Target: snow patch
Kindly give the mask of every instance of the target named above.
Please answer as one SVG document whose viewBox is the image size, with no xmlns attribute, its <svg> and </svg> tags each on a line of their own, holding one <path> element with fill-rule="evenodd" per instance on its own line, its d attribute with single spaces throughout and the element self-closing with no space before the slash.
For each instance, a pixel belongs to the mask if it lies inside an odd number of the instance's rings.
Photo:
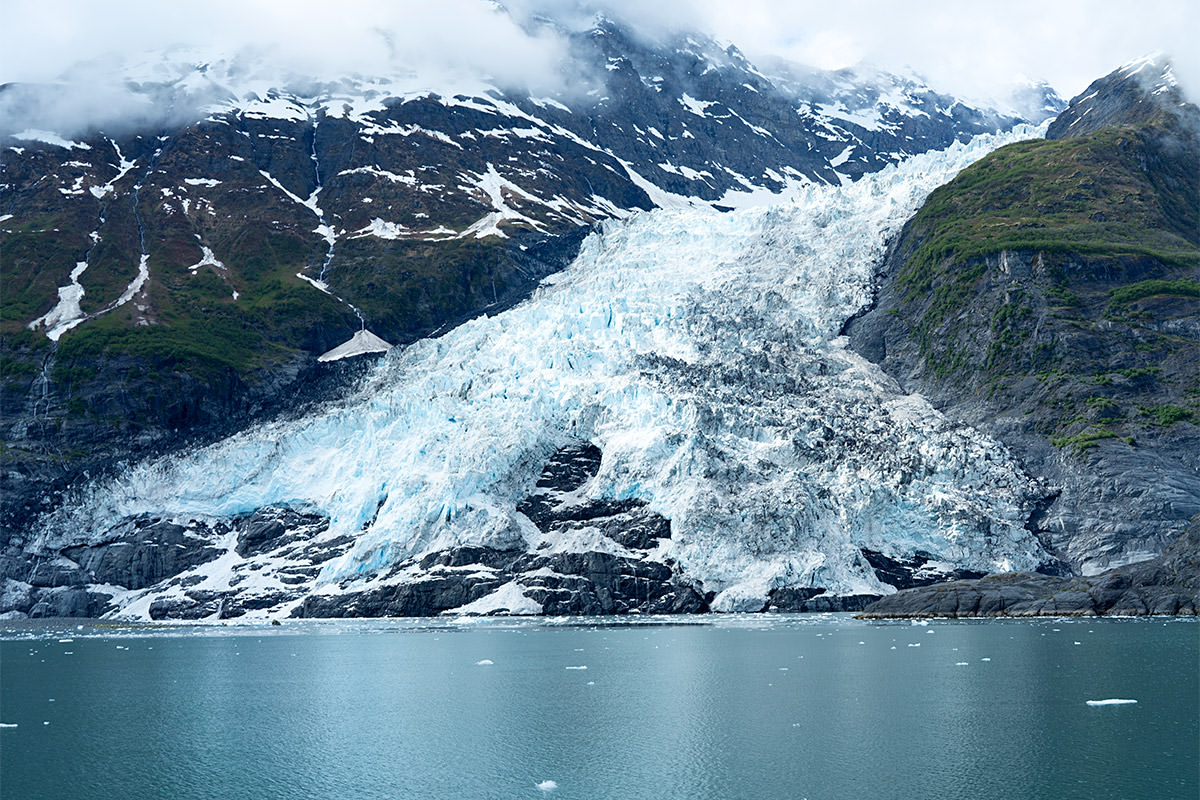
<svg viewBox="0 0 1200 800">
<path fill-rule="evenodd" d="M 50 131 L 32 129 L 28 129 L 19 133 L 13 134 L 11 138 L 27 141 L 35 141 L 67 149 L 73 149 L 92 150 L 91 145 L 66 139 L 58 134 Z"/>
<path fill-rule="evenodd" d="M 490 594 L 468 604 L 443 612 L 446 615 L 486 615 L 504 613 L 511 615 L 539 615 L 542 611 L 542 605 L 523 594 L 525 587 L 514 581 L 503 585 Z"/>
<path fill-rule="evenodd" d="M 389 351 L 392 346 L 384 340 L 364 328 L 353 335 L 351 339 L 339 346 L 330 350 L 319 357 L 318 362 L 330 362 L 365 354 Z"/>
<path fill-rule="evenodd" d="M 209 247 L 201 245 L 202 255 L 202 259 L 195 264 L 188 267 L 187 269 L 194 274 L 202 267 L 207 266 L 212 266 L 222 270 L 226 269 L 224 263 L 217 259 L 212 251 Z"/>
</svg>

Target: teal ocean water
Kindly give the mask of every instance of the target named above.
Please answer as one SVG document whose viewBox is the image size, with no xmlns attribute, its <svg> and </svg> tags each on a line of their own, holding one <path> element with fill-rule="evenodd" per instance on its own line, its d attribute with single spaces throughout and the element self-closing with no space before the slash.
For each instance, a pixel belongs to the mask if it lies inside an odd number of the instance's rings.
<svg viewBox="0 0 1200 800">
<path fill-rule="evenodd" d="M 842 615 L 647 619 L 618 623 L 594 620 L 353 621 L 289 622 L 281 626 L 109 627 L 0 622 L 0 794 L 5 798 L 546 798 L 805 798 L 812 800 L 887 798 L 1193 798 L 1200 796 L 1200 626 L 1189 620 L 1093 620 L 864 622 Z M 1137 703 L 1088 705 L 1109 698 Z"/>
</svg>

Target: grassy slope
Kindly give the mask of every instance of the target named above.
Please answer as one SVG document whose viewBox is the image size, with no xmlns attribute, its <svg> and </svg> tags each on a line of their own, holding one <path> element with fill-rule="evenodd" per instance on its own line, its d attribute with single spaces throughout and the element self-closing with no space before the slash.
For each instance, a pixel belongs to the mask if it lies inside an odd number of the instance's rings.
<svg viewBox="0 0 1200 800">
<path fill-rule="evenodd" d="M 1200 421 L 1200 346 L 1163 323 L 1196 317 L 1200 292 L 1200 179 L 1195 149 L 1181 148 L 1175 131 L 1159 123 L 1104 129 L 1087 137 L 1019 143 L 994 152 L 933 193 L 906 230 L 907 257 L 897 276 L 898 303 L 890 312 L 908 321 L 928 369 L 1043 417 L 1039 428 L 1058 445 L 1086 449 L 1100 439 L 1121 436 L 1129 441 L 1147 426 L 1166 427 L 1183 420 Z M 1008 275 L 1005 252 L 1034 264 L 1029 275 Z"/>
</svg>

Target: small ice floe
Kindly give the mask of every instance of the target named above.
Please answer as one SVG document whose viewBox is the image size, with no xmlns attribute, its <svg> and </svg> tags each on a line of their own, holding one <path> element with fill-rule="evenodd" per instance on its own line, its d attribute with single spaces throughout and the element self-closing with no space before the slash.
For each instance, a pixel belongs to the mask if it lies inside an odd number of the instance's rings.
<svg viewBox="0 0 1200 800">
<path fill-rule="evenodd" d="M 911 647 L 920 647 L 922 643 L 916 642 L 918 643 L 910 643 L 906 646 Z"/>
<path fill-rule="evenodd" d="M 568 666 L 564 669 L 571 670 L 586 670 L 589 668 L 585 665 L 580 665 L 576 666 Z"/>
<path fill-rule="evenodd" d="M 44 721 L 43 724 L 45 726 L 47 726 L 51 723 L 48 721 Z"/>
<path fill-rule="evenodd" d="M 590 686 L 594 686 L 596 682 L 592 681 L 588 681 L 586 685 Z"/>
<path fill-rule="evenodd" d="M 1073 644 L 1076 645 L 1081 645 L 1081 642 L 1079 641 L 1074 641 Z"/>
<path fill-rule="evenodd" d="M 480 666 L 489 666 L 494 664 L 493 660 L 487 659 L 483 659 L 476 662 L 475 661 L 475 665 Z"/>
<path fill-rule="evenodd" d="M 958 666 L 968 666 L 970 662 L 956 662 L 955 665 Z"/>
<path fill-rule="evenodd" d="M 985 662 L 990 662 L 992 659 L 989 657 L 984 657 L 979 660 Z"/>
<path fill-rule="evenodd" d="M 929 620 L 919 619 L 911 621 L 911 625 L 916 626 L 929 626 Z"/>
<path fill-rule="evenodd" d="M 781 667 L 780 666 L 779 671 L 787 671 L 790 669 L 787 667 Z"/>
<path fill-rule="evenodd" d="M 0 723 L 0 728 L 14 728 L 18 727 L 18 723 Z"/>
<path fill-rule="evenodd" d="M 544 792 L 552 791 L 558 788 L 556 782 L 552 780 L 545 780 L 535 785 L 537 788 Z"/>
<path fill-rule="evenodd" d="M 1101 706 L 1116 705 L 1135 704 L 1139 701 L 1132 699 L 1110 698 L 1111 699 L 1091 700 L 1087 700 L 1085 705 L 1092 706 Z"/>
</svg>

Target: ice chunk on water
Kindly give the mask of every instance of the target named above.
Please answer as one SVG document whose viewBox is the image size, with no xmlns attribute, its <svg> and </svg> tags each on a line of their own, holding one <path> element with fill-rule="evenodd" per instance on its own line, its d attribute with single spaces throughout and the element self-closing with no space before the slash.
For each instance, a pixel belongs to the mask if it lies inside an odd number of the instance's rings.
<svg viewBox="0 0 1200 800">
<path fill-rule="evenodd" d="M 1085 705 L 1092 706 L 1101 706 L 1116 705 L 1135 704 L 1139 701 L 1132 699 L 1110 698 L 1111 699 L 1091 700 L 1087 700 Z"/>
<path fill-rule="evenodd" d="M 479 666 L 487 666 L 492 665 L 495 663 L 489 659 L 483 659 L 474 663 Z"/>
<path fill-rule="evenodd" d="M 564 669 L 571 670 L 586 670 L 589 668 L 585 665 L 580 665 L 576 666 L 568 666 Z"/>
<path fill-rule="evenodd" d="M 535 785 L 537 788 L 545 792 L 549 792 L 558 788 L 556 782 L 552 780 L 545 780 Z"/>
</svg>

